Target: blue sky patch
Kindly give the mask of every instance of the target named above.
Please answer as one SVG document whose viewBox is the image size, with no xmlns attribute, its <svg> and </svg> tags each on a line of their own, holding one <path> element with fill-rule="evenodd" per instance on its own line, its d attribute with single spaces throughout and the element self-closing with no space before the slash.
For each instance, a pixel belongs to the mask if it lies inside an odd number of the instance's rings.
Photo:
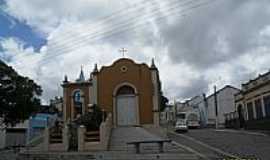
<svg viewBox="0 0 270 160">
<path fill-rule="evenodd" d="M 15 38 L 20 40 L 24 42 L 26 44 L 22 47 L 26 48 L 30 46 L 31 46 L 34 48 L 35 52 L 38 52 L 42 46 L 46 44 L 47 42 L 46 37 L 42 37 L 42 35 L 38 33 L 32 28 L 24 22 L 20 21 L 14 17 L 13 17 L 6 13 L 2 10 L 0 10 L 0 39 L 9 38 Z M 3 0 L 0 0 L 0 5 L 3 5 Z M 2 49 L 0 44 L 0 46 L 0 52 Z"/>
</svg>

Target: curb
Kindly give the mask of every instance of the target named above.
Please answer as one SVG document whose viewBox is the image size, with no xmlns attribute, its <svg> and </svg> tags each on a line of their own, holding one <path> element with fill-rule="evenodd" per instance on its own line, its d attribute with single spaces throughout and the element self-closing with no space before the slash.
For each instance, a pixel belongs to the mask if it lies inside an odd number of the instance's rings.
<svg viewBox="0 0 270 160">
<path fill-rule="evenodd" d="M 203 146 L 213 151 L 226 156 L 236 159 L 240 159 L 240 157 L 238 157 L 232 154 L 228 153 L 216 148 L 204 143 L 189 136 L 184 135 L 180 134 L 176 134 L 176 133 L 170 131 L 169 133 L 172 134 L 183 137 L 184 138 L 190 140 Z"/>
<path fill-rule="evenodd" d="M 208 157 L 206 155 L 202 154 L 187 146 L 181 144 L 174 141 L 172 141 L 172 144 L 174 144 L 179 147 L 183 148 L 188 151 L 192 153 L 205 160 L 208 160 Z"/>
<path fill-rule="evenodd" d="M 262 136 L 266 137 L 270 135 L 268 135 L 260 132 L 253 131 L 239 130 L 225 129 L 214 129 L 215 132 L 226 132 L 233 133 L 244 134 L 251 135 Z"/>
</svg>

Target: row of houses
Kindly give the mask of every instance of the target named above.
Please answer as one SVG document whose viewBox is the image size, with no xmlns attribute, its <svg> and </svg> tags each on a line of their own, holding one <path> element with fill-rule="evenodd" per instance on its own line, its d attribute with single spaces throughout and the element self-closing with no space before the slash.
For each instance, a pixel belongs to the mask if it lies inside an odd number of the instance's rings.
<svg viewBox="0 0 270 160">
<path fill-rule="evenodd" d="M 241 89 L 235 87 L 230 85 L 227 85 L 213 93 L 207 96 L 204 94 L 195 96 L 189 100 L 182 102 L 175 102 L 174 107 L 167 108 L 163 114 L 163 119 L 171 120 L 174 121 L 177 113 L 181 112 L 192 111 L 198 112 L 200 116 L 200 123 L 201 127 L 213 127 L 217 125 L 217 127 L 241 128 L 243 127 L 251 129 L 270 129 L 270 76 L 270 72 L 260 75 L 256 78 L 246 83 L 242 84 Z"/>
</svg>

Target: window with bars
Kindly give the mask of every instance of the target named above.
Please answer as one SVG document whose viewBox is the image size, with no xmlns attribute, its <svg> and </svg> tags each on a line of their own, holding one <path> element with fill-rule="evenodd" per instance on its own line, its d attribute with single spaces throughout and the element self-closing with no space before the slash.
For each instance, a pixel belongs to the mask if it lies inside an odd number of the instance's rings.
<svg viewBox="0 0 270 160">
<path fill-rule="evenodd" d="M 250 102 L 248 103 L 247 104 L 248 118 L 249 120 L 253 120 L 254 119 L 253 110 L 253 104 L 254 103 Z"/>
<path fill-rule="evenodd" d="M 264 101 L 265 113 L 267 117 L 270 117 L 270 95 L 267 96 L 263 98 Z"/>
<path fill-rule="evenodd" d="M 261 99 L 257 99 L 256 101 L 255 99 L 255 103 L 256 115 L 257 119 L 259 119 L 263 118 L 262 106 Z"/>
</svg>

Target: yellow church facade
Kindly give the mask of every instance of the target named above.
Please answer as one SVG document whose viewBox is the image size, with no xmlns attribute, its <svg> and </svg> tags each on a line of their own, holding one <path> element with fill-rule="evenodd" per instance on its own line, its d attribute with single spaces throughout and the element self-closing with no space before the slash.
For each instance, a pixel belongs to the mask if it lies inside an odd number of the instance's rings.
<svg viewBox="0 0 270 160">
<path fill-rule="evenodd" d="M 69 82 L 66 76 L 62 84 L 63 90 L 63 116 L 64 122 L 74 121 L 79 116 L 88 112 L 92 105 L 97 105 L 104 111 L 112 114 L 113 124 L 115 126 L 127 126 L 150 125 L 159 126 L 159 115 L 161 91 L 161 85 L 159 77 L 159 72 L 152 59 L 151 67 L 144 63 L 139 64 L 128 58 L 122 58 L 117 60 L 109 66 L 102 66 L 99 70 L 96 64 L 94 69 L 91 73 L 89 78 L 85 79 L 82 70 L 79 78 L 74 82 Z"/>
</svg>

